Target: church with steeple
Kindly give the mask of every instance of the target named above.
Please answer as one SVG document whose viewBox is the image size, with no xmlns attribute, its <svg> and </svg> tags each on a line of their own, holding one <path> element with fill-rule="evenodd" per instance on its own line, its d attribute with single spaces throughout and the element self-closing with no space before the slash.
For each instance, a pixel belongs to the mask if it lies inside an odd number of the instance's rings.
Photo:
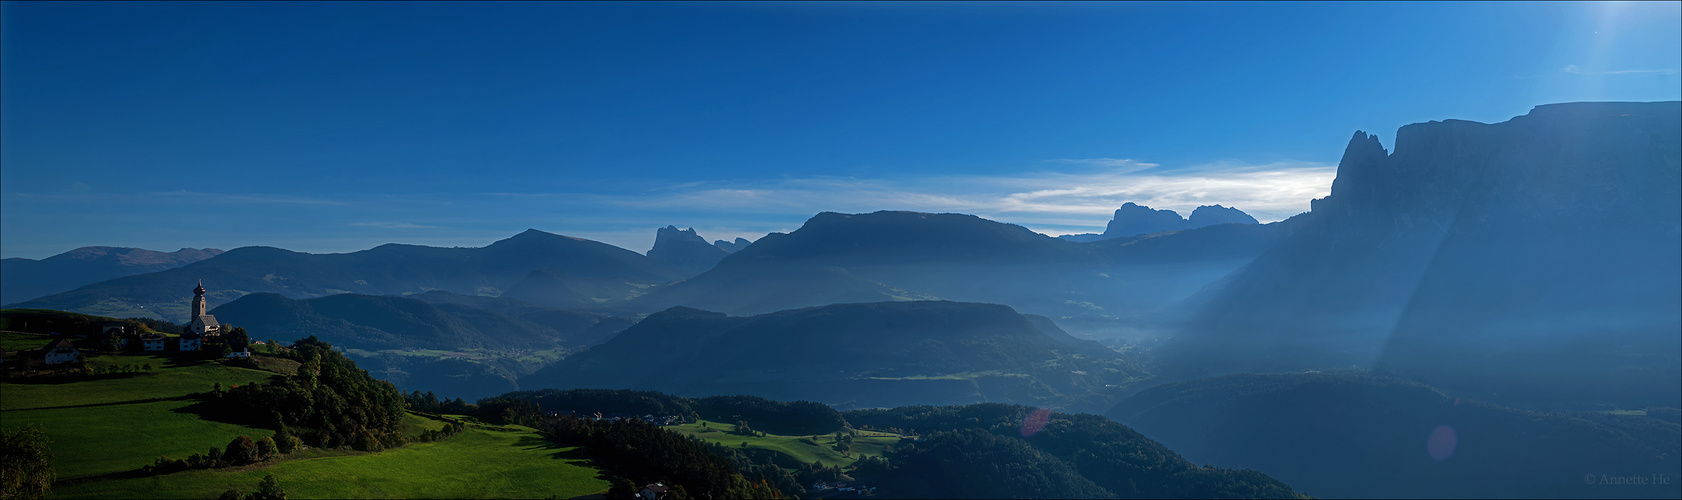
<svg viewBox="0 0 1682 500">
<path fill-rule="evenodd" d="M 198 285 L 193 291 L 195 295 L 193 299 L 190 313 L 191 321 L 189 328 L 192 332 L 202 336 L 220 335 L 220 325 L 216 318 L 208 313 L 205 295 L 205 291 L 201 280 Z"/>
</svg>

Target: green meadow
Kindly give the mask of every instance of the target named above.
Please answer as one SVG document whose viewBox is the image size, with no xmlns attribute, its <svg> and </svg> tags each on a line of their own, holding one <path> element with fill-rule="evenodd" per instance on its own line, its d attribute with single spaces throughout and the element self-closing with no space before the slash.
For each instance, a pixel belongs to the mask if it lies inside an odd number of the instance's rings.
<svg viewBox="0 0 1682 500">
<path fill-rule="evenodd" d="M 341 449 L 306 449 L 280 459 L 245 467 L 196 470 L 142 477 L 135 471 L 164 455 L 179 459 L 225 446 L 241 434 L 256 440 L 274 434 L 271 430 L 209 420 L 192 410 L 199 400 L 189 395 L 239 385 L 264 382 L 277 375 L 273 372 L 231 366 L 195 355 L 157 354 L 106 354 L 89 357 L 87 367 L 151 365 L 149 372 L 69 382 L 0 383 L 0 427 L 10 430 L 27 425 L 43 426 L 51 441 L 58 481 L 51 494 L 56 498 L 214 498 L 230 488 L 250 492 L 266 474 L 275 474 L 292 498 L 562 498 L 605 492 L 609 484 L 578 448 L 556 446 L 528 427 L 510 427 L 503 431 L 476 427 L 438 442 L 413 444 L 376 453 L 357 452 Z M 444 421 L 410 413 L 402 421 L 402 432 L 412 436 L 446 427 Z M 42 337 L 4 334 L 0 338 L 8 351 L 46 344 Z M 281 372 L 296 371 L 296 361 L 257 356 L 258 366 Z"/>
<path fill-rule="evenodd" d="M 256 439 L 271 435 L 273 431 L 205 420 L 183 409 L 198 401 L 179 399 L 139 403 L 130 403 L 84 407 L 4 411 L 3 427 L 8 430 L 30 424 L 41 425 L 52 440 L 58 478 L 69 479 L 127 471 L 153 463 L 160 455 L 183 458 L 194 453 L 204 453 L 211 447 L 225 447 L 240 434 Z"/>
<path fill-rule="evenodd" d="M 901 436 L 877 431 L 858 431 L 847 456 L 834 449 L 835 439 L 834 433 L 816 436 L 815 445 L 803 441 L 814 436 L 787 436 L 767 434 L 763 437 L 738 435 L 728 432 L 735 426 L 718 422 L 705 421 L 706 427 L 700 422 L 680 425 L 667 428 L 689 436 L 693 436 L 709 442 L 738 448 L 746 441 L 747 447 L 768 450 L 786 455 L 802 463 L 820 461 L 826 465 L 851 465 L 863 456 L 880 456 L 889 448 L 899 441 Z"/>
<path fill-rule="evenodd" d="M 267 371 L 225 366 L 218 360 L 201 358 L 197 355 L 137 354 L 104 354 L 89 357 L 86 364 L 90 367 L 121 365 L 152 365 L 153 371 L 119 377 L 85 381 L 58 383 L 0 383 L 0 411 L 28 409 L 110 404 L 181 396 L 194 393 L 209 392 L 219 383 L 225 388 L 233 386 L 267 381 L 276 374 Z"/>
<path fill-rule="evenodd" d="M 249 493 L 266 474 L 274 474 L 291 499 L 334 498 L 567 498 L 604 492 L 610 486 L 578 448 L 556 446 L 528 428 L 517 427 L 518 432 L 500 432 L 473 428 L 439 442 L 413 444 L 377 453 L 349 452 L 333 456 L 293 459 L 237 469 L 195 470 L 157 476 L 107 480 L 54 487 L 55 498 L 214 498 L 231 487 Z"/>
</svg>

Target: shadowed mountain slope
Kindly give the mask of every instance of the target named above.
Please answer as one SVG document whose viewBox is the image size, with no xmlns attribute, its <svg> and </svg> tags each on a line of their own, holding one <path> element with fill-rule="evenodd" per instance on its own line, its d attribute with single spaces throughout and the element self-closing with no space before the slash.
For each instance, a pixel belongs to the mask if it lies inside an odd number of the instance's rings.
<svg viewBox="0 0 1682 500">
<path fill-rule="evenodd" d="M 1529 114 L 1496 125 L 1454 120 L 1410 125 L 1398 130 L 1395 153 L 1386 152 L 1374 137 L 1357 132 L 1345 152 L 1330 196 L 1314 202 L 1312 212 L 1282 223 L 1284 239 L 1252 263 L 1189 302 L 1189 322 L 1161 354 L 1199 373 L 1287 370 L 1331 366 L 1373 366 L 1505 404 L 1545 408 L 1567 405 L 1677 406 L 1682 387 L 1682 219 L 1682 103 L 1576 103 L 1539 106 Z"/>
<path fill-rule="evenodd" d="M 832 305 L 743 317 L 679 307 L 653 314 L 607 342 L 521 380 L 525 387 L 644 389 L 687 395 L 747 394 L 776 399 L 804 399 L 853 406 L 989 401 L 1014 401 L 1062 406 L 1091 407 L 1109 400 L 1106 384 L 1127 385 L 1143 375 L 1114 352 L 1094 342 L 1075 339 L 1060 331 L 1047 333 L 1034 325 L 1047 321 L 1023 316 L 1006 306 L 938 301 L 912 301 Z"/>
</svg>

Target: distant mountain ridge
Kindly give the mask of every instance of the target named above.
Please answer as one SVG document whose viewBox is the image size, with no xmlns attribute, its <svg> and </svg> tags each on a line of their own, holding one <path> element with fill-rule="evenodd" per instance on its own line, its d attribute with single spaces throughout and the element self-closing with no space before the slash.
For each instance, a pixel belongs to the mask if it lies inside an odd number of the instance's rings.
<svg viewBox="0 0 1682 500">
<path fill-rule="evenodd" d="M 1034 319 L 1001 305 L 932 301 L 912 301 L 830 305 L 743 317 L 679 307 L 655 313 L 610 340 L 521 380 L 524 387 L 640 389 L 689 395 L 746 394 L 776 399 L 803 399 L 859 407 L 987 401 L 1006 401 L 1088 407 L 1108 401 L 1105 385 L 1126 384 L 1144 375 L 1118 354 L 1097 343 L 1074 338 L 1042 318 Z"/>
<path fill-rule="evenodd" d="M 1259 225 L 1226 225 L 1083 244 L 1052 238 L 1021 227 L 964 214 L 883 211 L 865 214 L 820 213 L 790 234 L 772 233 L 720 261 L 713 269 L 680 283 L 653 289 L 625 304 L 634 311 L 651 311 L 679 305 L 736 314 L 753 314 L 836 303 L 937 298 L 960 301 L 1008 304 L 1024 311 L 1058 317 L 1085 314 L 1119 316 L 1145 314 L 1188 295 L 1244 263 L 1272 244 L 1274 227 Z"/>
<path fill-rule="evenodd" d="M 642 286 L 671 282 L 683 276 L 683 271 L 628 250 L 595 241 L 530 230 L 481 248 L 449 248 L 388 244 L 362 251 L 340 254 L 309 254 L 268 247 L 243 247 L 179 268 L 100 282 L 74 290 L 8 306 L 55 309 L 119 316 L 146 316 L 183 321 L 190 290 L 200 281 L 204 281 L 212 307 L 251 293 L 270 292 L 297 299 L 345 293 L 372 295 L 396 295 L 442 290 L 469 295 L 499 295 L 538 269 L 554 269 L 579 282 L 579 289 L 599 294 L 588 299 L 612 300 L 628 294 Z"/>
<path fill-rule="evenodd" d="M 0 305 L 29 300 L 69 290 L 100 281 L 175 268 L 213 257 L 222 253 L 221 249 L 207 248 L 201 249 L 183 248 L 174 252 L 162 252 L 135 248 L 92 246 L 79 248 L 40 260 L 14 258 L 0 259 Z"/>
<path fill-rule="evenodd" d="M 1176 211 L 1164 209 L 1158 210 L 1128 202 L 1115 212 L 1113 219 L 1107 223 L 1105 232 L 1098 234 L 1092 233 L 1063 235 L 1058 238 L 1078 242 L 1088 242 L 1169 231 L 1192 229 L 1227 223 L 1246 224 L 1260 224 L 1257 220 L 1240 210 L 1219 205 L 1198 206 L 1188 218 L 1182 218 Z"/>
</svg>

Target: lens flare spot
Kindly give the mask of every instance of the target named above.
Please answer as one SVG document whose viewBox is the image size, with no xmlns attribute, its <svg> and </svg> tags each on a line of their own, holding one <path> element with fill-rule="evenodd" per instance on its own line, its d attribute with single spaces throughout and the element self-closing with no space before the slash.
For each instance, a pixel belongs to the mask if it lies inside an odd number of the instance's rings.
<svg viewBox="0 0 1682 500">
<path fill-rule="evenodd" d="M 1457 434 L 1453 427 L 1445 424 L 1436 427 L 1429 436 L 1427 444 L 1427 450 L 1430 457 L 1437 461 L 1445 461 L 1453 455 L 1457 447 Z"/>
<path fill-rule="evenodd" d="M 1050 419 L 1051 410 L 1044 408 L 1039 408 L 1030 413 L 1024 420 L 1021 426 L 1020 431 L 1022 437 L 1027 438 L 1039 433 L 1043 429 Z"/>
</svg>

